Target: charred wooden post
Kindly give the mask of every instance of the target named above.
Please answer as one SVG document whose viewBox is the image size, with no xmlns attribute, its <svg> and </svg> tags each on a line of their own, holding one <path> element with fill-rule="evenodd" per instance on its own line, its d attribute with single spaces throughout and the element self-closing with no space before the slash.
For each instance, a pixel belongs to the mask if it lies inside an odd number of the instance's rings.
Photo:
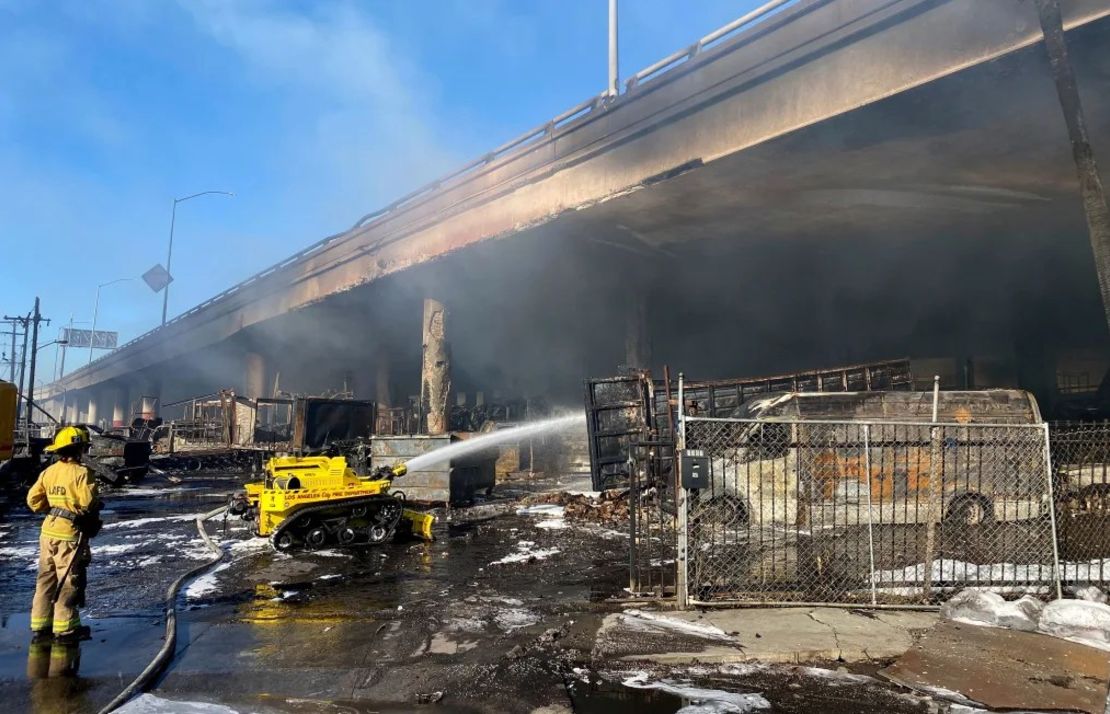
<svg viewBox="0 0 1110 714">
<path fill-rule="evenodd" d="M 450 388 L 450 350 L 446 335 L 447 312 L 442 302 L 428 297 L 424 302 L 423 317 L 423 357 L 421 378 L 422 409 L 426 417 L 426 432 L 430 435 L 441 435 L 447 433 L 449 407 L 448 403 Z"/>
<path fill-rule="evenodd" d="M 1110 213 L 1089 136 L 1075 74 L 1069 58 L 1058 0 L 1036 0 L 1047 53 L 1072 147 L 1098 280 L 1107 323 L 1110 327 Z"/>
</svg>

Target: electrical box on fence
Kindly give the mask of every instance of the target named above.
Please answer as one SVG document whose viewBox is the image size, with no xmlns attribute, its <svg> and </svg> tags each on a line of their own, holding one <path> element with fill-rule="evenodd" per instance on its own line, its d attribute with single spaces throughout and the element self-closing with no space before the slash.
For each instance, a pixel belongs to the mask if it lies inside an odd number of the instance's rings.
<svg viewBox="0 0 1110 714">
<path fill-rule="evenodd" d="M 710 464 L 709 457 L 701 450 L 688 449 L 681 452 L 680 463 L 682 486 L 686 489 L 701 489 L 710 487 Z"/>
</svg>

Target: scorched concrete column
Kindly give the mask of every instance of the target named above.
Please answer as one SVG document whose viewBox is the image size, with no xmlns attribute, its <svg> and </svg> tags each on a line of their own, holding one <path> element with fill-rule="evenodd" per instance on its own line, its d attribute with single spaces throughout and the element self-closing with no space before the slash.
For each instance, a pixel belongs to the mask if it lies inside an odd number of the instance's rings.
<svg viewBox="0 0 1110 714">
<path fill-rule="evenodd" d="M 447 311 L 441 302 L 431 297 L 424 300 L 423 321 L 422 401 L 427 418 L 427 433 L 431 435 L 441 435 L 447 433 L 449 407 L 448 403 L 450 388 L 450 351 L 446 335 Z"/>
<path fill-rule="evenodd" d="M 121 387 L 116 387 L 113 392 L 112 420 L 111 425 L 114 427 L 122 427 L 127 425 L 128 416 L 127 411 L 127 392 L 125 388 Z"/>
<path fill-rule="evenodd" d="M 376 351 L 375 396 L 378 406 L 382 408 L 388 408 L 392 406 L 392 392 L 391 385 L 392 373 L 389 353 L 384 345 L 379 345 Z"/>
<path fill-rule="evenodd" d="M 629 367 L 644 369 L 650 367 L 651 357 L 651 347 L 647 324 L 647 290 L 637 290 L 629 294 L 629 303 L 626 319 L 625 342 L 625 364 Z"/>
<path fill-rule="evenodd" d="M 89 398 L 87 393 L 83 392 L 76 396 L 76 423 L 87 423 L 87 418 L 89 402 Z"/>
<path fill-rule="evenodd" d="M 64 403 L 63 416 L 65 421 L 70 424 L 75 423 L 78 415 L 77 402 L 78 396 L 76 392 L 72 391 L 67 391 L 64 395 Z"/>
<path fill-rule="evenodd" d="M 266 395 L 266 382 L 267 368 L 264 356 L 256 352 L 248 352 L 245 357 L 245 369 L 243 385 L 245 396 L 256 399 Z"/>
<path fill-rule="evenodd" d="M 99 414 L 98 394 L 93 391 L 89 391 L 87 411 L 85 422 L 96 426 Z"/>
</svg>

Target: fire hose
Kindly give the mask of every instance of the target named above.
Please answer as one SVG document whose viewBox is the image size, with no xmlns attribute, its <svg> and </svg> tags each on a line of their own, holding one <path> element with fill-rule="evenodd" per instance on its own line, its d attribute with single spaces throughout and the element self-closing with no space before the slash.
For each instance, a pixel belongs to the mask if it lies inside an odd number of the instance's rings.
<svg viewBox="0 0 1110 714">
<path fill-rule="evenodd" d="M 176 645 L 176 601 L 180 589 L 186 582 L 208 570 L 224 559 L 225 553 L 212 539 L 204 528 L 204 522 L 224 513 L 227 509 L 226 505 L 196 517 L 197 528 L 206 545 L 213 553 L 213 558 L 207 562 L 197 566 L 180 575 L 167 589 L 165 604 L 165 617 L 166 627 L 163 645 L 144 670 L 123 690 L 110 702 L 100 710 L 99 714 L 110 714 L 140 692 L 144 691 L 172 660 Z"/>
</svg>

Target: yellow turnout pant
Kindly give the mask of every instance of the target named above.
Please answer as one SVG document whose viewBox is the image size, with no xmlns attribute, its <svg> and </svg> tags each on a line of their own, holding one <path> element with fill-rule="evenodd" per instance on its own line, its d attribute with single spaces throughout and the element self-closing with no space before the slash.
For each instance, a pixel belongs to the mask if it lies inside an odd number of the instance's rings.
<svg viewBox="0 0 1110 714">
<path fill-rule="evenodd" d="M 33 600 L 30 625 L 33 631 L 50 630 L 57 634 L 71 630 L 81 625 L 78 607 L 83 604 L 87 567 L 91 558 L 91 552 L 86 544 L 52 538 L 44 534 L 40 536 L 40 550 L 35 594 Z"/>
</svg>

